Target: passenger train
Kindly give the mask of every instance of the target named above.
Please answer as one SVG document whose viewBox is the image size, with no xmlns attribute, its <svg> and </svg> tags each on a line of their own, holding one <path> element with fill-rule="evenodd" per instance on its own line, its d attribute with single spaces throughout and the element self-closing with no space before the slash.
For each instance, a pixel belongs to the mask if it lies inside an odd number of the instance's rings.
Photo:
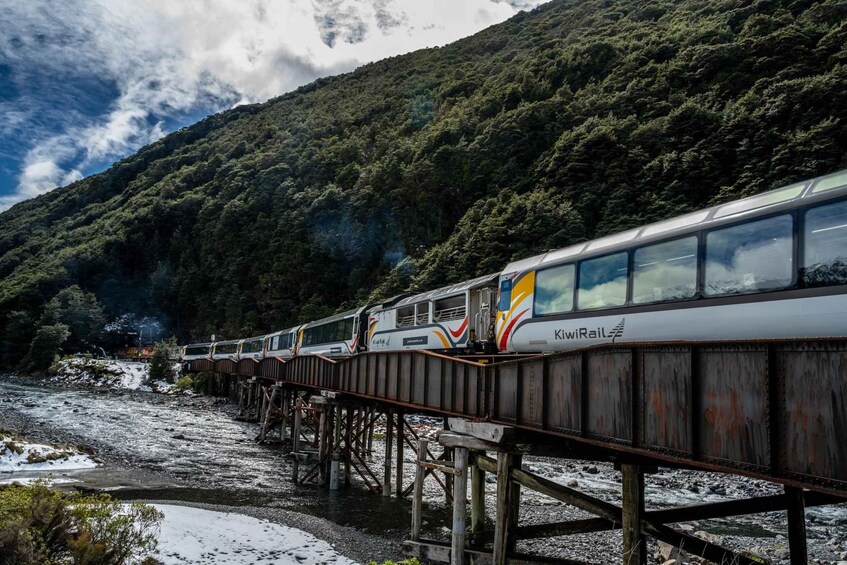
<svg viewBox="0 0 847 565">
<path fill-rule="evenodd" d="M 401 296 L 263 336 L 237 340 L 181 346 L 181 359 L 240 359 L 318 354 L 330 357 L 347 357 L 363 351 L 426 349 L 449 354 L 474 353 L 546 353 L 608 343 L 665 341 L 832 337 L 847 337 L 847 170 L 811 180 L 510 263 L 501 272 L 414 295 Z"/>
</svg>

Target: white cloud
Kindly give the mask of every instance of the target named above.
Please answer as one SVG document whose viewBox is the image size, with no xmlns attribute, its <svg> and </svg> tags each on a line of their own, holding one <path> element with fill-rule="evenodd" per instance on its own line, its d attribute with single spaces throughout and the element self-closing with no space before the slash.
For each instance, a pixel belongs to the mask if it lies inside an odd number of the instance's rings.
<svg viewBox="0 0 847 565">
<path fill-rule="evenodd" d="M 512 16 L 518 9 L 532 8 L 543 0 L 433 0 L 425 2 L 414 0 L 208 0 L 201 2 L 174 2 L 170 0 L 90 0 L 86 2 L 58 3 L 45 0 L 7 3 L 0 25 L 0 61 L 11 65 L 20 97 L 0 105 L 0 131 L 30 145 L 20 175 L 17 195 L 0 197 L 0 209 L 80 178 L 80 170 L 127 154 L 165 134 L 163 119 L 177 118 L 199 110 L 217 111 L 239 104 L 264 101 L 323 76 L 347 71 L 367 62 L 429 46 L 441 46 Z M 72 87 L 63 97 L 61 89 L 77 80 L 93 80 L 114 85 L 118 97 L 99 113 L 77 111 Z M 39 107 L 37 92 L 32 92 L 33 84 L 45 84 L 56 90 L 48 108 Z M 40 123 L 38 114 L 45 111 L 60 123 Z"/>
</svg>

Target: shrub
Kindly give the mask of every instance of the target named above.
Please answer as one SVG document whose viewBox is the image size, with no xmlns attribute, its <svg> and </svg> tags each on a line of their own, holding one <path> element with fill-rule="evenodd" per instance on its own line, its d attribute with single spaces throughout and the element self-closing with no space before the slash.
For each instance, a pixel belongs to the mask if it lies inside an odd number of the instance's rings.
<svg viewBox="0 0 847 565">
<path fill-rule="evenodd" d="M 172 339 L 156 343 L 150 360 L 148 378 L 151 381 L 165 381 L 173 384 L 174 374 L 170 357 L 170 352 L 176 346 Z"/>
<path fill-rule="evenodd" d="M 189 390 L 193 390 L 194 383 L 192 377 L 189 375 L 185 375 L 180 377 L 173 386 L 171 390 L 178 392 L 184 392 Z"/>
<path fill-rule="evenodd" d="M 37 482 L 28 486 L 13 485 L 0 488 L 0 565 L 24 565 L 72 563 L 79 564 L 117 565 L 148 562 L 157 544 L 156 538 L 162 516 L 155 508 L 141 503 L 123 504 L 107 495 L 85 496 L 78 494 L 64 494 L 48 487 L 45 483 Z"/>
<path fill-rule="evenodd" d="M 208 380 L 210 377 L 210 373 L 204 372 L 193 375 L 193 388 L 195 392 L 200 393 L 206 393 L 207 389 Z"/>
</svg>

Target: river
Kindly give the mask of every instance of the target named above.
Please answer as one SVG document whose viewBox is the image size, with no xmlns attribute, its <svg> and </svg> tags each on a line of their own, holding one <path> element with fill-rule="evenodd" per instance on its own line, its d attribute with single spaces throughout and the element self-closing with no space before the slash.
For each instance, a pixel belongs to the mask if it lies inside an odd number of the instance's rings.
<svg viewBox="0 0 847 565">
<path fill-rule="evenodd" d="M 187 503 L 199 507 L 223 508 L 306 530 L 319 538 L 330 541 L 340 553 L 358 561 L 399 559 L 401 542 L 409 534 L 410 501 L 372 495 L 354 480 L 353 488 L 335 494 L 311 485 L 292 485 L 290 464 L 280 447 L 256 444 L 257 424 L 235 421 L 236 406 L 209 397 L 177 397 L 137 391 L 100 391 L 61 389 L 18 379 L 0 379 L 0 427 L 43 441 L 78 444 L 93 449 L 104 465 L 93 471 L 69 473 L 77 487 L 109 491 L 121 499 Z M 780 486 L 725 474 L 664 470 L 646 477 L 648 505 L 659 508 L 779 493 Z M 786 561 L 785 513 L 776 513 L 690 523 L 688 527 L 719 535 L 723 544 L 736 549 L 750 549 L 779 563 Z M 573 486 L 618 505 L 620 501 L 620 474 L 609 464 L 588 464 L 574 461 L 525 458 L 524 468 L 558 482 Z M 810 562 L 836 563 L 847 554 L 847 505 L 807 509 Z M 521 542 L 524 550 L 601 563 L 616 561 L 621 549 L 620 531 Z M 584 518 L 585 514 L 528 491 L 522 497 L 521 519 L 534 523 Z M 451 513 L 433 480 L 425 485 L 424 534 L 445 539 Z M 382 465 L 382 441 L 376 440 L 373 469 Z M 486 485 L 487 508 L 493 509 L 495 485 Z M 411 450 L 407 450 L 406 485 L 412 480 Z"/>
<path fill-rule="evenodd" d="M 294 486 L 290 479 L 290 464 L 279 446 L 261 446 L 254 441 L 258 425 L 234 420 L 235 407 L 207 397 L 176 397 L 146 392 L 73 390 L 27 383 L 18 379 L 0 378 L 0 428 L 50 443 L 72 443 L 94 452 L 103 465 L 96 470 L 64 472 L 78 489 L 105 490 L 122 499 L 224 506 L 245 513 L 296 526 L 323 538 L 337 538 L 354 559 L 397 559 L 400 555 L 399 543 L 407 531 L 410 518 L 408 501 L 373 496 L 359 487 L 333 494 L 311 485 Z"/>
</svg>

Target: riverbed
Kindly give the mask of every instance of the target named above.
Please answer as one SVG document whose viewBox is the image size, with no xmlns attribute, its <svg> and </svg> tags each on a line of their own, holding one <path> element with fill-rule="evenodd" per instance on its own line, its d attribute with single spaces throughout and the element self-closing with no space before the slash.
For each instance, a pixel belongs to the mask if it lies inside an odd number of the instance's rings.
<svg viewBox="0 0 847 565">
<path fill-rule="evenodd" d="M 373 495 L 354 479 L 352 488 L 335 494 L 311 485 L 292 485 L 290 463 L 279 446 L 256 444 L 258 425 L 235 420 L 236 407 L 219 399 L 204 397 L 177 397 L 138 391 L 100 391 L 63 389 L 17 379 L 0 379 L 0 427 L 43 441 L 76 444 L 93 453 L 102 464 L 98 469 L 66 473 L 59 477 L 82 489 L 105 490 L 124 500 L 143 500 L 166 504 L 185 504 L 200 508 L 242 514 L 301 529 L 330 544 L 340 554 L 358 562 L 400 558 L 400 543 L 409 533 L 410 501 Z M 646 478 L 648 507 L 655 508 L 781 493 L 780 486 L 750 479 L 719 474 L 662 470 Z M 730 548 L 751 550 L 778 563 L 787 561 L 786 523 L 781 512 L 682 525 L 691 532 L 704 532 Z M 525 469 L 615 503 L 620 503 L 620 476 L 611 465 L 526 457 Z M 838 506 L 807 510 L 810 562 L 834 563 L 847 558 L 847 508 Z M 621 550 L 620 531 L 522 542 L 519 549 L 599 563 L 616 562 Z M 520 523 L 539 523 L 588 517 L 584 513 L 525 490 Z M 425 489 L 424 535 L 447 540 L 451 513 L 437 484 L 428 479 Z M 432 436 L 441 423 L 430 418 L 409 418 L 424 436 Z M 371 465 L 375 469 L 382 467 L 382 442 L 377 438 Z M 412 481 L 414 455 L 407 450 L 406 485 Z M 486 484 L 488 508 L 493 508 L 494 482 Z M 662 563 L 659 547 L 651 542 L 650 549 Z"/>
</svg>

